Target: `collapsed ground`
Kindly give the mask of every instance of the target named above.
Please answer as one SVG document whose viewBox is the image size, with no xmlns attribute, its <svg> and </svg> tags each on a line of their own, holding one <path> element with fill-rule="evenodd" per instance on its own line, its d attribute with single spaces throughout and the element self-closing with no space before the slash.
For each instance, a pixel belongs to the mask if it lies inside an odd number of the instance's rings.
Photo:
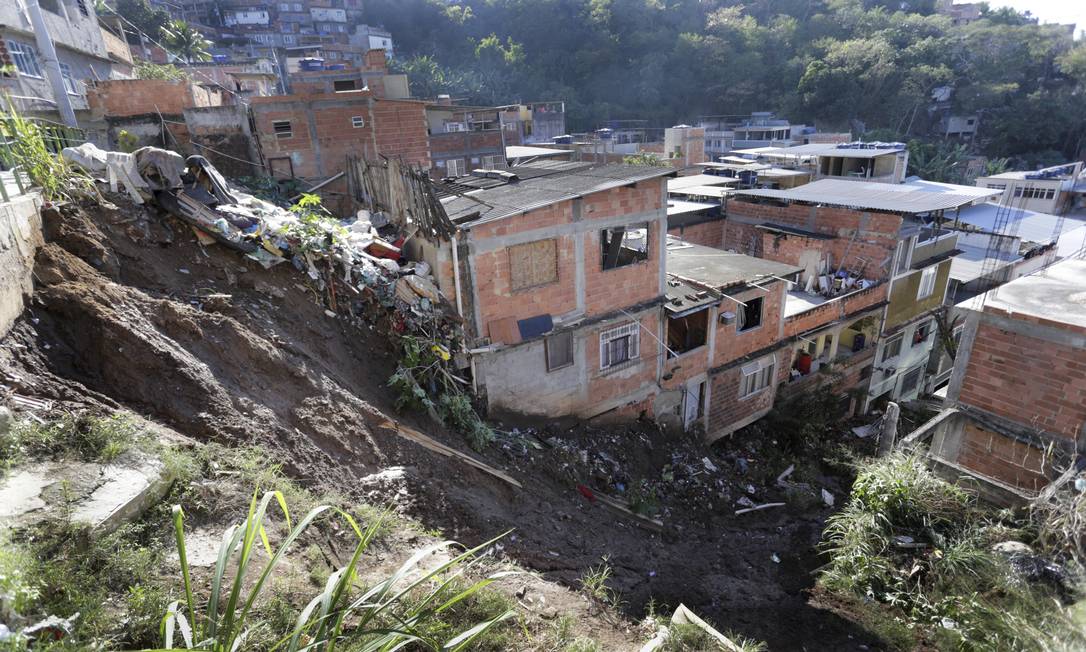
<svg viewBox="0 0 1086 652">
<path fill-rule="evenodd" d="M 48 209 L 43 213 L 47 243 L 37 257 L 35 298 L 24 316 L 0 345 L 3 383 L 20 395 L 51 401 L 58 411 L 130 409 L 198 441 L 259 446 L 292 477 L 312 487 L 379 504 L 384 503 L 465 544 L 477 544 L 510 528 L 515 530 L 503 543 L 505 554 L 545 577 L 574 587 L 587 570 L 605 560 L 615 571 L 611 582 L 632 622 L 640 619 L 651 599 L 660 612 L 681 602 L 720 627 L 769 643 L 772 649 L 855 649 L 885 646 L 877 635 L 837 615 L 809 593 L 820 559 L 815 548 L 829 512 L 821 490 L 844 501 L 851 476 L 845 467 L 824 464 L 797 440 L 797 433 L 757 428 L 711 451 L 692 438 L 668 436 L 649 424 L 606 425 L 533 422 L 508 425 L 497 441 L 479 456 L 521 481 L 522 489 L 405 440 L 384 425 L 392 417 L 449 445 L 467 451 L 463 437 L 434 423 L 424 414 L 396 414 L 387 380 L 397 366 L 396 334 L 328 314 L 296 271 L 284 265 L 267 270 L 220 246 L 202 247 L 186 226 L 112 196 L 118 204 Z M 664 523 L 662 528 L 604 506 L 593 492 L 625 489 L 621 496 Z M 393 466 L 407 467 L 394 483 L 362 486 L 359 480 Z M 738 507 L 777 501 L 788 505 L 735 516 Z M 791 463 L 797 466 L 782 487 L 775 480 Z"/>
</svg>

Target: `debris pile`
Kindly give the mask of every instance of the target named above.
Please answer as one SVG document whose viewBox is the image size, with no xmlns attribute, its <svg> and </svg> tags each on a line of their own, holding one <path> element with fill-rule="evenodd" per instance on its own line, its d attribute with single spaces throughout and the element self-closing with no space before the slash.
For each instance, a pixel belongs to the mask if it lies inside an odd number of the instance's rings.
<svg viewBox="0 0 1086 652">
<path fill-rule="evenodd" d="M 459 320 L 431 277 L 426 262 L 407 262 L 402 254 L 403 244 L 415 233 L 392 221 L 385 212 L 361 209 L 349 220 L 337 219 L 321 206 L 318 196 L 304 194 L 289 209 L 261 199 L 230 185 L 210 162 L 200 155 L 185 159 L 170 151 L 147 146 L 132 153 L 106 152 L 88 143 L 62 151 L 65 158 L 92 175 L 107 175 L 100 183 L 108 183 L 113 193 L 123 189 L 136 204 L 154 204 L 188 225 L 202 244 L 219 243 L 236 250 L 267 268 L 288 262 L 307 277 L 306 285 L 331 312 L 354 321 L 357 325 L 372 324 L 382 316 L 390 316 L 392 331 L 420 333 L 427 339 L 445 343 L 457 341 Z"/>
</svg>

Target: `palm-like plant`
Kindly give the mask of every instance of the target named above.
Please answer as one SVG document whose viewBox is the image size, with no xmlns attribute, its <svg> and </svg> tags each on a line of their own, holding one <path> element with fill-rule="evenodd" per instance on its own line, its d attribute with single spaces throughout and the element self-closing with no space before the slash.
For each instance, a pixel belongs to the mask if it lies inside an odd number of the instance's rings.
<svg viewBox="0 0 1086 652">
<path fill-rule="evenodd" d="M 198 31 L 185 21 L 181 20 L 171 20 L 164 29 L 164 44 L 176 55 L 186 62 L 208 61 L 212 58 L 209 49 L 212 44 Z"/>
</svg>

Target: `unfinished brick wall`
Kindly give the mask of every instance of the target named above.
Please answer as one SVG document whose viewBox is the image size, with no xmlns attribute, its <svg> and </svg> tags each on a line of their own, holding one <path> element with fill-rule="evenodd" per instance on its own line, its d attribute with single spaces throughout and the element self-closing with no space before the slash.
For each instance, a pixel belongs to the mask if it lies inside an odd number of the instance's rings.
<svg viewBox="0 0 1086 652">
<path fill-rule="evenodd" d="M 653 179 L 640 182 L 632 186 L 624 186 L 593 194 L 584 198 L 582 210 L 582 216 L 586 219 L 603 219 L 620 215 L 628 215 L 633 213 L 655 211 L 663 208 L 662 179 Z"/>
<path fill-rule="evenodd" d="M 740 398 L 739 394 L 742 378 L 742 365 L 737 365 L 710 376 L 711 384 L 708 426 L 707 430 L 711 438 L 729 433 L 763 416 L 772 408 L 779 384 L 788 377 L 788 354 L 787 347 L 782 347 L 772 353 L 776 358 L 775 384 L 751 396 Z"/>
<path fill-rule="evenodd" d="M 764 285 L 770 292 L 755 288 L 744 292 L 733 292 L 725 290 L 726 294 L 740 301 L 746 301 L 760 297 L 763 299 L 762 325 L 742 332 L 738 330 L 738 318 L 732 324 L 723 324 L 718 320 L 716 325 L 714 366 L 719 366 L 771 346 L 780 340 L 780 330 L 782 314 L 782 303 L 785 283 L 780 282 L 771 282 Z M 720 311 L 738 313 L 742 308 L 728 299 L 724 299 L 721 305 Z"/>
<path fill-rule="evenodd" d="M 873 287 L 831 300 L 809 310 L 786 317 L 784 327 L 784 334 L 789 337 L 811 331 L 822 326 L 847 317 L 854 316 L 866 309 L 884 302 L 887 298 L 889 284 L 882 283 Z"/>
<path fill-rule="evenodd" d="M 715 248 L 722 249 L 724 242 L 724 227 L 725 223 L 723 219 L 704 222 L 699 224 L 670 228 L 668 232 L 671 235 L 692 243 Z"/>
<path fill-rule="evenodd" d="M 829 255 L 832 266 L 852 269 L 861 264 L 860 258 L 867 260 L 862 273 L 865 278 L 882 279 L 889 277 L 889 265 L 898 243 L 902 218 L 897 215 L 832 207 L 819 207 L 797 204 L 777 206 L 732 200 L 727 206 L 724 247 L 752 255 L 782 262 L 794 263 L 803 247 L 814 247 Z M 766 231 L 755 226 L 762 223 L 769 223 L 796 228 L 833 237 L 833 240 L 820 240 L 791 235 L 766 237 Z"/>
<path fill-rule="evenodd" d="M 1037 447 L 1005 435 L 987 430 L 973 423 L 967 423 L 964 427 L 961 444 L 956 462 L 962 466 L 1025 490 L 1038 491 L 1048 484 L 1053 471 L 1047 459 L 1044 451 Z"/>
<path fill-rule="evenodd" d="M 221 93 L 200 87 L 190 82 L 181 81 L 128 79 L 97 81 L 87 86 L 87 101 L 93 115 L 100 117 L 122 117 L 149 114 L 180 114 L 187 108 L 223 105 Z"/>
<path fill-rule="evenodd" d="M 1086 419 L 1086 358 L 1081 350 L 1027 334 L 1005 330 L 985 321 L 982 315 L 973 343 L 961 388 L 959 402 L 1006 419 L 1031 431 L 1045 434 L 1072 445 L 1079 437 Z"/>
<path fill-rule="evenodd" d="M 588 405 L 604 404 L 634 395 L 640 390 L 651 389 L 654 393 L 658 358 L 663 352 L 654 336 L 658 333 L 659 323 L 659 311 L 655 310 L 636 319 L 641 325 L 639 362 L 616 370 L 600 370 L 600 333 L 635 320 L 627 319 L 610 322 L 593 329 L 586 341 L 586 358 L 585 362 L 588 374 Z"/>
<path fill-rule="evenodd" d="M 252 109 L 256 130 L 266 159 L 289 157 L 296 177 L 328 177 L 343 171 L 347 155 L 352 153 L 373 159 L 379 154 L 391 157 L 400 157 L 407 162 L 428 168 L 430 163 L 423 104 L 418 102 L 373 99 L 367 94 L 328 94 L 317 96 L 281 96 L 252 99 Z M 276 121 L 290 121 L 292 135 L 288 138 L 278 137 L 273 127 Z"/>
</svg>

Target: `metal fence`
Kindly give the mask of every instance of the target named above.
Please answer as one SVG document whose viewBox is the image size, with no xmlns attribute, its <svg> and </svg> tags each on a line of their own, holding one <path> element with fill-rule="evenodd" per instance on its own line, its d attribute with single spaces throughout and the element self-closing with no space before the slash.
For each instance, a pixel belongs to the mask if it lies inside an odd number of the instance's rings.
<svg viewBox="0 0 1086 652">
<path fill-rule="evenodd" d="M 18 168 L 18 161 L 14 149 L 14 145 L 18 136 L 10 117 L 0 119 L 0 201 L 6 202 L 15 197 L 27 194 L 31 188 L 31 181 L 27 174 Z M 58 157 L 64 148 L 78 146 L 86 141 L 85 130 L 38 118 L 26 118 L 25 121 L 36 126 L 46 150 Z"/>
</svg>

